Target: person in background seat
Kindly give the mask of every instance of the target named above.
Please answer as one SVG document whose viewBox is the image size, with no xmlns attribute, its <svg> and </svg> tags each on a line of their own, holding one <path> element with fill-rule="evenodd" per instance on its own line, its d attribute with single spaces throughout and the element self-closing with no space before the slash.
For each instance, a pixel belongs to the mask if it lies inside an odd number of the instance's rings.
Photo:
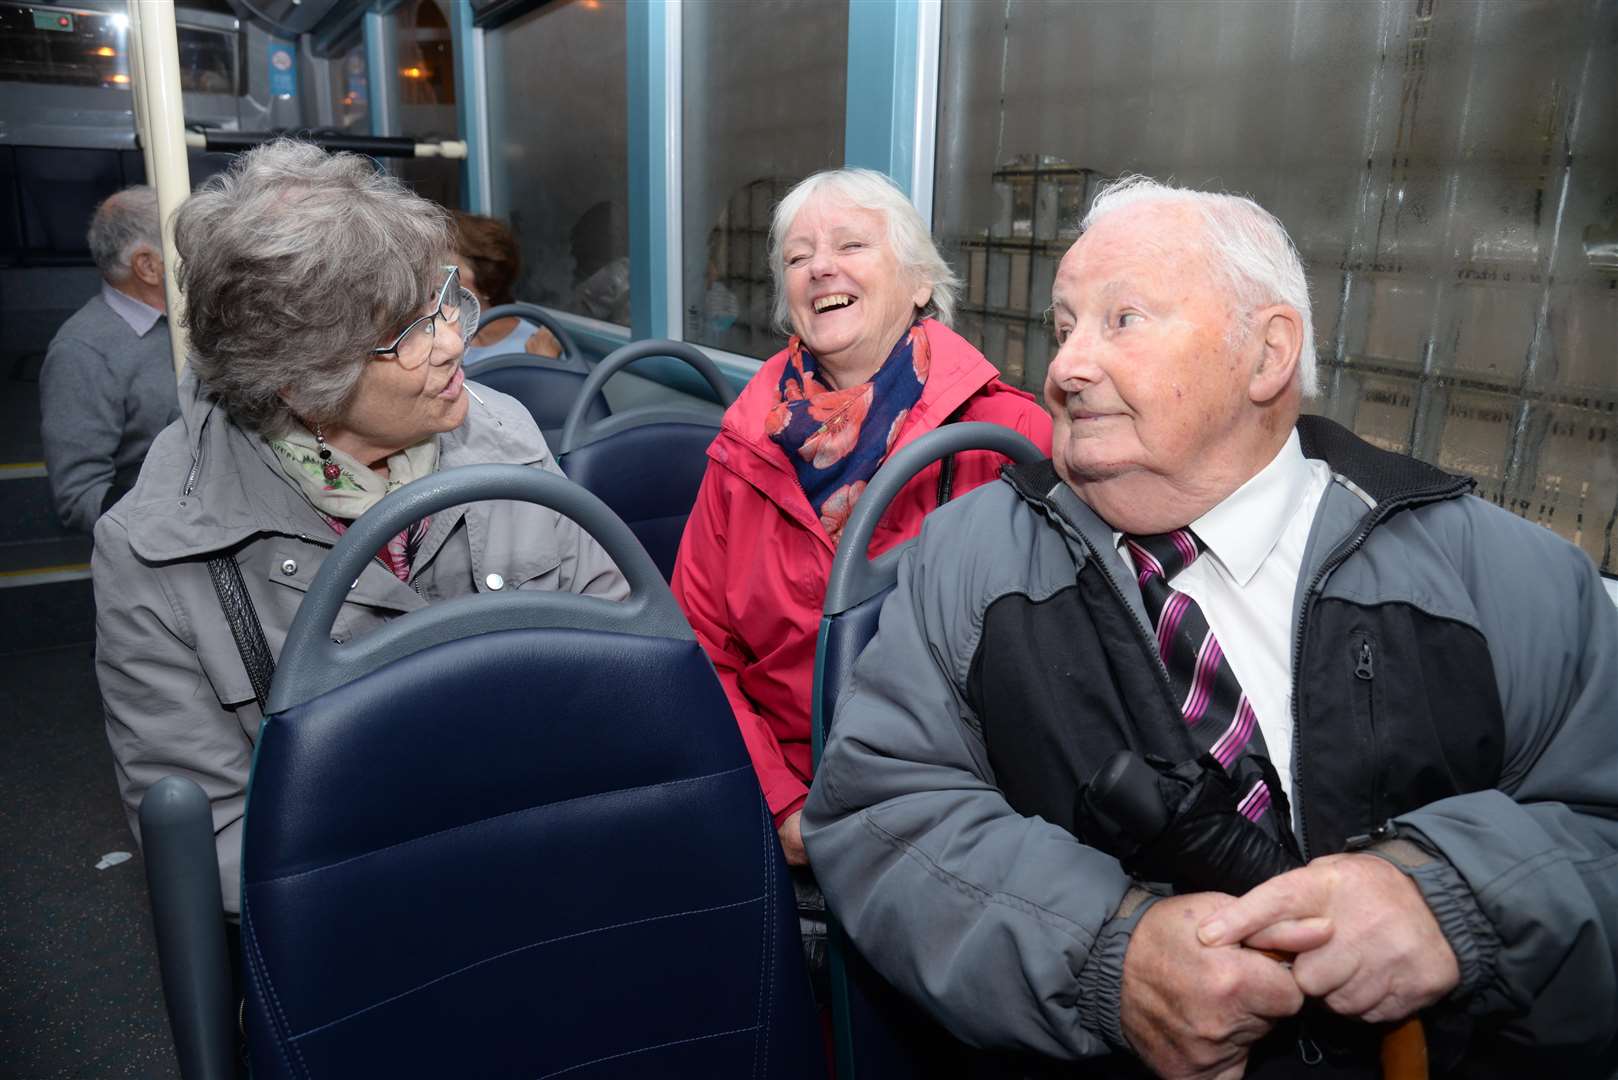
<svg viewBox="0 0 1618 1080">
<path fill-rule="evenodd" d="M 460 270 L 461 285 L 476 297 L 482 310 L 514 302 L 514 288 L 521 275 L 520 250 L 509 227 L 497 218 L 452 210 L 454 261 Z M 551 331 L 519 317 L 506 317 L 481 325 L 465 350 L 462 363 L 469 364 L 484 356 L 521 352 L 553 358 L 561 355 L 562 347 Z"/>
<path fill-rule="evenodd" d="M 1589 557 L 1548 530 L 1471 495 L 1472 481 L 1370 445 L 1327 419 L 1299 414 L 1317 379 L 1305 270 L 1281 223 L 1251 200 L 1128 179 L 1100 193 L 1054 279 L 1053 311 L 1059 344 L 1044 387 L 1055 421 L 1055 459 L 1007 470 L 1004 481 L 928 520 L 844 695 L 804 813 L 804 838 L 830 906 L 871 965 L 969 1043 L 1081 1063 L 1074 1075 L 1196 1077 L 1378 1077 L 1378 1025 L 1423 1015 L 1434 1076 L 1612 1076 L 1618 995 L 1618 615 Z M 1102 765 L 1124 749 L 1162 760 L 1138 789 L 1229 849 L 1286 852 L 1245 895 L 1168 887 L 1185 847 L 1147 848 L 1147 864 L 1078 798 Z M 1290 966 L 1257 950 L 1295 952 Z"/>
<path fill-rule="evenodd" d="M 160 221 L 155 190 L 141 184 L 112 194 L 94 210 L 87 241 L 103 280 L 100 291 L 62 325 L 50 344 L 40 378 L 42 440 L 54 505 L 64 526 L 85 532 L 132 487 L 145 456 L 157 434 L 178 416 L 176 381 L 167 319 Z"/>
<path fill-rule="evenodd" d="M 478 302 L 457 282 L 447 214 L 360 158 L 284 139 L 247 152 L 185 202 L 174 222 L 192 356 L 181 389 L 182 415 L 155 442 L 132 492 L 96 525 L 93 573 L 97 611 L 96 667 L 117 774 L 132 832 L 146 788 L 169 774 L 194 779 L 211 798 L 225 909 L 239 912 L 239 856 L 246 790 L 263 704 L 230 625 L 209 563 L 234 562 L 271 655 L 278 655 L 300 602 L 332 547 L 352 522 L 391 491 L 438 470 L 473 464 L 503 463 L 560 472 L 525 408 L 503 394 L 466 385 L 461 367 L 464 344 L 477 327 Z M 554 509 L 496 500 L 452 508 L 411 525 L 387 544 L 354 582 L 332 633 L 344 641 L 402 615 L 451 598 L 500 589 L 562 590 L 622 600 L 628 584 L 596 542 Z"/>
</svg>

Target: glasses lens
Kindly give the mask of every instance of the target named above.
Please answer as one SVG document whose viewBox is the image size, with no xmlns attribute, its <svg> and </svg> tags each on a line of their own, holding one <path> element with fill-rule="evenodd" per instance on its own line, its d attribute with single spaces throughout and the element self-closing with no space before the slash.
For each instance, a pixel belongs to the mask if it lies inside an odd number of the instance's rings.
<svg viewBox="0 0 1618 1080">
<path fill-rule="evenodd" d="M 397 347 L 396 357 L 400 366 L 408 370 L 416 368 L 426 362 L 432 352 L 435 319 L 431 316 L 427 316 L 412 324 Z"/>
<path fill-rule="evenodd" d="M 455 324 L 462 337 L 464 343 L 470 343 L 478 328 L 480 316 L 480 305 L 476 297 L 467 290 L 458 287 L 454 303 L 454 317 L 448 320 Z M 450 310 L 450 305 L 445 305 L 446 316 Z"/>
</svg>

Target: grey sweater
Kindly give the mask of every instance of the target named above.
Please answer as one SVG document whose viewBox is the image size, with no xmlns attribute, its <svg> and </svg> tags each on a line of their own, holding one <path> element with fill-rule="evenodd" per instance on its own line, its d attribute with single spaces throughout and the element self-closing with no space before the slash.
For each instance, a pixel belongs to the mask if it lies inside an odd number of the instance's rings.
<svg viewBox="0 0 1618 1080">
<path fill-rule="evenodd" d="M 64 323 L 50 344 L 41 376 L 42 439 L 56 513 L 67 527 L 89 532 L 102 512 L 132 487 L 148 450 L 158 433 L 179 415 L 167 319 L 160 320 L 145 335 L 138 335 L 99 293 Z"/>
</svg>

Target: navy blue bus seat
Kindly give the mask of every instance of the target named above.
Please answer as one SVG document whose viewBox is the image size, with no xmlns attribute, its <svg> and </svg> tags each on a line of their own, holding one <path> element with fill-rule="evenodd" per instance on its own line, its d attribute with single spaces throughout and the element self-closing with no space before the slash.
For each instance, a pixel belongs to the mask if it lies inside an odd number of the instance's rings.
<svg viewBox="0 0 1618 1080">
<path fill-rule="evenodd" d="M 1041 451 L 1020 433 L 1000 425 L 972 422 L 942 426 L 899 450 L 873 476 L 845 526 L 830 573 L 817 643 L 812 694 L 812 754 L 817 767 L 833 721 L 835 706 L 861 652 L 876 633 L 881 605 L 896 584 L 899 557 L 914 541 L 900 545 L 871 561 L 866 556 L 873 532 L 890 502 L 910 480 L 935 461 L 969 450 L 992 450 L 1022 464 L 1043 459 Z M 874 970 L 844 934 L 832 911 L 828 921 L 832 1009 L 838 1080 L 900 1080 L 961 1074 L 963 1060 L 973 1054 L 898 992 Z"/>
<path fill-rule="evenodd" d="M 90 266 L 93 262 L 86 238 L 95 207 L 106 197 L 130 185 L 146 182 L 143 156 L 139 150 L 129 149 L 7 145 L 0 149 L 0 231 L 0 263 L 30 266 Z M 192 188 L 229 165 L 233 154 L 193 152 L 188 157 Z"/>
<path fill-rule="evenodd" d="M 511 465 L 450 470 L 405 486 L 360 518 L 326 559 L 287 634 L 256 750 L 244 829 L 242 927 L 248 1041 L 255 1080 L 297 1077 L 771 1077 L 822 1080 L 824 1064 L 783 856 L 732 714 L 711 667 L 656 569 L 627 528 L 587 491 L 555 475 Z M 435 604 L 341 646 L 331 629 L 349 586 L 390 534 L 448 506 L 488 499 L 522 499 L 554 507 L 597 538 L 631 583 L 624 603 L 557 592 L 498 591 Z M 217 1046 L 213 1032 L 179 1032 L 176 1040 Z"/>
<path fill-rule="evenodd" d="M 20 211 L 20 192 L 14 146 L 0 143 L 0 266 L 11 266 L 21 261 L 24 247 L 22 221 Z"/>
<path fill-rule="evenodd" d="M 515 397 L 532 416 L 554 454 L 559 445 L 567 415 L 579 397 L 589 376 L 585 373 L 557 366 L 550 359 L 522 352 L 481 357 L 465 368 L 466 379 Z M 586 420 L 591 423 L 608 418 L 612 413 L 603 395 L 597 392 L 586 407 Z"/>
<path fill-rule="evenodd" d="M 592 370 L 583 352 L 565 325 L 542 306 L 519 301 L 495 306 L 480 313 L 479 324 L 486 325 L 507 317 L 521 318 L 550 331 L 562 346 L 562 355 L 550 360 L 551 366 L 587 375 Z"/>
<path fill-rule="evenodd" d="M 92 265 L 86 233 L 97 203 L 125 186 L 118 150 L 29 146 L 15 146 L 15 173 L 21 230 L 22 262 L 26 265 Z"/>
<path fill-rule="evenodd" d="M 215 175 L 228 169 L 235 159 L 235 153 L 189 149 L 187 155 L 189 181 L 193 192 Z M 128 149 L 119 151 L 124 186 L 147 183 L 144 155 L 140 149 Z"/>
<path fill-rule="evenodd" d="M 674 341 L 648 340 L 629 344 L 611 353 L 594 368 L 583 392 L 566 421 L 559 453 L 560 464 L 569 477 L 599 496 L 633 531 L 666 579 L 671 577 L 680 539 L 696 499 L 707 461 L 706 451 L 719 430 L 719 416 L 687 407 L 652 405 L 630 409 L 602 421 L 591 422 L 585 414 L 583 402 L 617 372 L 637 360 L 664 355 L 687 362 L 703 376 L 723 406 L 728 407 L 737 396 L 711 359 L 694 345 Z"/>
<path fill-rule="evenodd" d="M 591 369 L 568 329 L 541 307 L 520 302 L 497 306 L 481 314 L 480 321 L 485 324 L 507 317 L 523 318 L 552 331 L 564 349 L 560 357 L 549 358 L 520 351 L 481 357 L 466 365 L 465 374 L 468 379 L 512 396 L 522 403 L 540 428 L 552 452 L 556 452 L 569 411 L 578 398 Z M 597 392 L 586 408 L 587 423 L 602 420 L 612 413 L 604 396 Z"/>
</svg>

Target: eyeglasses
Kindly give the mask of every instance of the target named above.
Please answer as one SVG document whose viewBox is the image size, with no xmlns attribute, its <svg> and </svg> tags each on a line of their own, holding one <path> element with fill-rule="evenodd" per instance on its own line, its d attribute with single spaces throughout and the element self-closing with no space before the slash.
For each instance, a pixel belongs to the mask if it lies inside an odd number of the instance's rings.
<svg viewBox="0 0 1618 1080">
<path fill-rule="evenodd" d="M 417 369 L 431 357 L 436 343 L 436 327 L 440 321 L 457 329 L 463 343 L 469 343 L 478 328 L 480 309 L 476 296 L 460 286 L 458 266 L 445 266 L 446 278 L 438 293 L 433 311 L 411 322 L 390 345 L 373 349 L 372 354 L 378 357 L 391 357 L 405 370 Z"/>
</svg>

